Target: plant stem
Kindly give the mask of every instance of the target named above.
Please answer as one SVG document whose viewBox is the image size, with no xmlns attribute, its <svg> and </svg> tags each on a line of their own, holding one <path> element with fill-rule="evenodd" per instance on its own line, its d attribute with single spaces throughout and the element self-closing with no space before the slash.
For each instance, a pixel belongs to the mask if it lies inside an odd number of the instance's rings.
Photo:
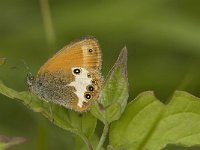
<svg viewBox="0 0 200 150">
<path fill-rule="evenodd" d="M 109 128 L 109 124 L 107 123 L 105 123 L 102 135 L 101 136 L 100 140 L 97 146 L 96 150 L 101 150 L 101 148 L 102 148 L 104 143 L 106 139 Z"/>
<path fill-rule="evenodd" d="M 93 150 L 92 144 L 90 142 L 87 137 L 86 137 L 78 132 L 74 131 L 71 132 L 76 134 L 80 136 L 78 137 L 82 137 L 81 138 L 84 142 L 86 145 L 88 150 Z"/>
<path fill-rule="evenodd" d="M 49 49 L 54 49 L 55 45 L 55 35 L 53 27 L 52 19 L 50 11 L 49 1 L 47 0 L 40 0 L 41 11 L 44 25 L 45 30 L 46 34 L 46 36 L 48 44 Z"/>
<path fill-rule="evenodd" d="M 91 144 L 88 139 L 85 139 L 84 142 L 86 143 L 87 147 L 88 150 L 93 150 L 93 148 Z"/>
</svg>

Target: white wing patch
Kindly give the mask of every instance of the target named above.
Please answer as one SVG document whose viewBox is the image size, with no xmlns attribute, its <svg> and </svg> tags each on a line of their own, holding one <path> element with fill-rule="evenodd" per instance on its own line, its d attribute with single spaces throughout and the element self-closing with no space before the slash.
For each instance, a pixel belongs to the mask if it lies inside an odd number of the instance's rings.
<svg viewBox="0 0 200 150">
<path fill-rule="evenodd" d="M 83 102 L 87 102 L 87 101 L 84 96 L 84 94 L 87 90 L 86 89 L 87 86 L 91 84 L 91 82 L 92 78 L 88 78 L 88 74 L 89 72 L 84 68 L 77 67 L 70 69 L 72 70 L 72 74 L 75 76 L 75 80 L 70 83 L 69 86 L 74 86 L 76 90 L 75 94 L 77 95 L 78 99 L 78 103 L 77 105 L 82 108 L 83 104 Z M 75 74 L 74 71 L 74 69 L 79 69 L 82 71 L 78 74 Z"/>
</svg>

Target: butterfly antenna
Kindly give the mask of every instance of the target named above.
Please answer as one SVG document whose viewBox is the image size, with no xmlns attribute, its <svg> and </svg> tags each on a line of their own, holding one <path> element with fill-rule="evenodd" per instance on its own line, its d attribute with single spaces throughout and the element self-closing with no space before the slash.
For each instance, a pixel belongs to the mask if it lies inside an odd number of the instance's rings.
<svg viewBox="0 0 200 150">
<path fill-rule="evenodd" d="M 30 68 L 25 60 L 21 59 L 21 61 L 23 64 L 26 70 L 26 74 L 28 71 L 28 74 L 31 74 L 30 69 Z"/>
</svg>

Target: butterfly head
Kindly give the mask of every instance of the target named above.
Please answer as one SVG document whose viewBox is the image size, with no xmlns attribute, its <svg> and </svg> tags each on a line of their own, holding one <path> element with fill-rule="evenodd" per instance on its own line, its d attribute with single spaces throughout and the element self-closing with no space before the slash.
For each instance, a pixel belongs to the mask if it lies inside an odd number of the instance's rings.
<svg viewBox="0 0 200 150">
<path fill-rule="evenodd" d="M 28 73 L 26 79 L 26 83 L 29 88 L 30 88 L 34 85 L 35 81 L 35 77 L 30 73 Z"/>
</svg>

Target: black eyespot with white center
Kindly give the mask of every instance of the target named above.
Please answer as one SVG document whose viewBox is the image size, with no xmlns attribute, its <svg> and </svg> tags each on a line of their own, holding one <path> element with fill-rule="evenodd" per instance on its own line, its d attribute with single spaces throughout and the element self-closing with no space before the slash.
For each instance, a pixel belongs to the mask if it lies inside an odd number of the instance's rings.
<svg viewBox="0 0 200 150">
<path fill-rule="evenodd" d="M 91 48 L 87 50 L 91 53 L 93 52 L 93 49 Z"/>
<path fill-rule="evenodd" d="M 81 73 L 81 70 L 78 68 L 77 68 L 73 70 L 74 74 L 78 74 L 77 75 Z"/>
<path fill-rule="evenodd" d="M 91 85 L 90 84 L 87 88 L 87 90 L 92 92 L 93 90 L 94 92 L 94 87 Z"/>
<path fill-rule="evenodd" d="M 85 93 L 85 98 L 88 100 L 90 100 L 92 96 L 91 95 L 90 93 Z"/>
</svg>

